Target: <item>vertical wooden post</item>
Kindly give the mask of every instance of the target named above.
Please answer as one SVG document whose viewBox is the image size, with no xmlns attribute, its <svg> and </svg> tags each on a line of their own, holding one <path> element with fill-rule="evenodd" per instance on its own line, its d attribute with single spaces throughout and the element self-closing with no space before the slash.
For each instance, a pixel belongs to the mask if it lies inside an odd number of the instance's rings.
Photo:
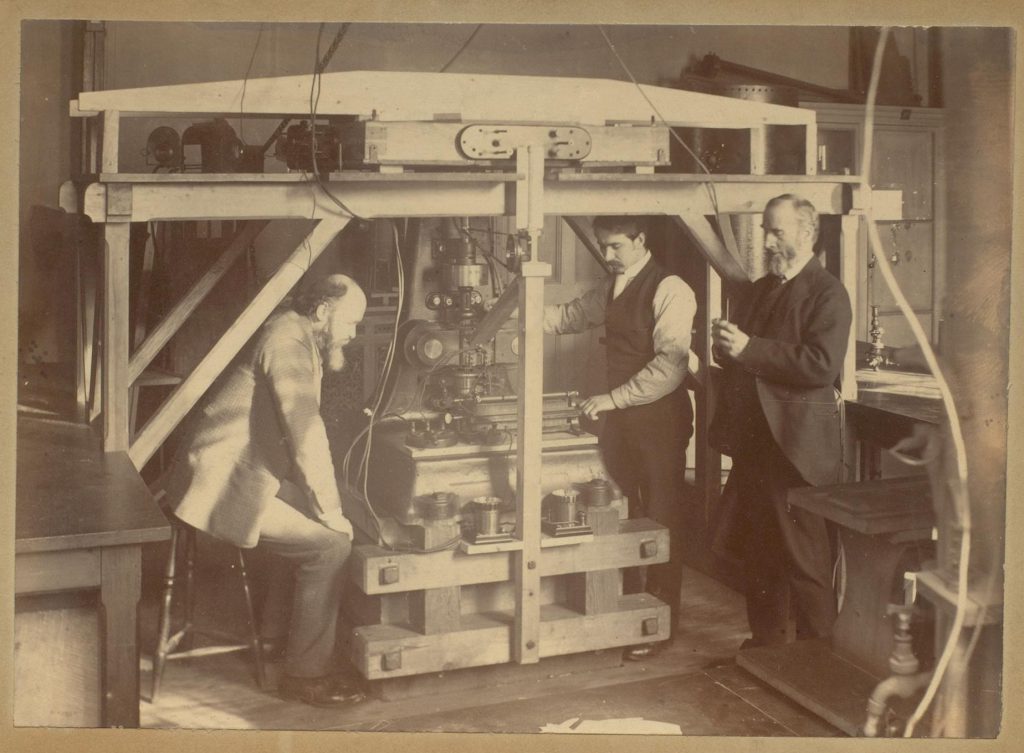
<svg viewBox="0 0 1024 753">
<path fill-rule="evenodd" d="M 539 660 L 540 586 L 539 562 L 540 552 L 541 479 L 541 453 L 543 410 L 543 347 L 542 316 L 544 279 L 550 274 L 550 265 L 542 262 L 523 262 L 519 290 L 519 328 L 520 358 L 519 365 L 520 409 L 518 418 L 517 485 L 517 530 L 524 546 L 516 557 L 516 617 L 513 645 L 513 659 L 519 663 L 531 663 Z"/>
<path fill-rule="evenodd" d="M 522 264 L 519 291 L 519 330 L 520 354 L 518 372 L 520 398 L 517 430 L 517 532 L 523 543 L 522 550 L 516 553 L 514 566 L 516 609 L 512 649 L 513 660 L 519 663 L 534 663 L 539 661 L 540 595 L 541 454 L 543 411 L 543 328 L 544 279 L 550 275 L 550 264 L 538 261 L 527 261 Z M 537 232 L 531 232 L 532 246 L 536 249 Z"/>
<path fill-rule="evenodd" d="M 767 129 L 764 125 L 759 127 L 754 127 L 750 129 L 750 174 L 757 175 L 762 175 L 766 173 L 767 161 Z"/>
<path fill-rule="evenodd" d="M 104 451 L 127 451 L 129 443 L 129 390 L 128 369 L 129 347 L 129 246 L 130 224 L 126 222 L 108 222 L 104 229 L 106 247 L 103 262 L 104 289 L 103 312 L 103 338 L 102 404 L 104 436 Z"/>
<path fill-rule="evenodd" d="M 817 175 L 818 156 L 817 153 L 818 149 L 817 126 L 816 122 L 807 125 L 805 137 L 805 172 L 809 175 Z"/>
<path fill-rule="evenodd" d="M 111 110 L 103 112 L 103 125 L 101 167 L 101 173 L 117 173 L 119 157 L 119 112 L 115 110 Z"/>
</svg>

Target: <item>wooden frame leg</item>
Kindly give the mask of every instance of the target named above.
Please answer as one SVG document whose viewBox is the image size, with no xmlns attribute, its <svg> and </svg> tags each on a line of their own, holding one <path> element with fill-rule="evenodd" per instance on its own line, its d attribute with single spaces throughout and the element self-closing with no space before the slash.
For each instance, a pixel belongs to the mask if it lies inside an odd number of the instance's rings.
<svg viewBox="0 0 1024 753">
<path fill-rule="evenodd" d="M 104 283 L 103 316 L 104 337 L 103 350 L 103 410 L 104 450 L 108 452 L 128 450 L 129 444 L 129 393 L 128 368 L 130 325 L 128 300 L 129 296 L 129 246 L 130 224 L 126 222 L 106 223 L 104 232 L 106 244 L 103 267 Z"/>
<path fill-rule="evenodd" d="M 141 547 L 137 545 L 104 547 L 101 551 L 101 581 L 100 598 L 102 610 L 103 659 L 102 664 L 103 688 L 103 725 L 109 727 L 139 727 L 139 666 L 137 610 L 141 591 Z"/>
</svg>

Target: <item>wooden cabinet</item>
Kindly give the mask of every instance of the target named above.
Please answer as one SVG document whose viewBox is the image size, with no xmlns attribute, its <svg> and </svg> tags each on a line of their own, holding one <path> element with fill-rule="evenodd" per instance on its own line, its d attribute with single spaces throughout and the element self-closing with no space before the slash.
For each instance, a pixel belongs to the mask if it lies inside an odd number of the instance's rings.
<svg viewBox="0 0 1024 753">
<path fill-rule="evenodd" d="M 870 182 L 875 189 L 897 189 L 902 191 L 902 216 L 900 220 L 879 222 L 879 235 L 897 281 L 933 343 L 939 340 L 943 306 L 945 247 L 945 190 L 943 170 L 943 110 L 922 108 L 878 107 L 876 111 Z M 818 122 L 818 173 L 823 174 L 859 174 L 864 141 L 864 107 L 855 105 L 816 103 L 801 103 L 802 107 L 815 110 Z M 857 339 L 868 340 L 870 305 L 878 305 L 884 344 L 897 347 L 913 344 L 912 332 L 875 265 L 866 245 L 862 242 L 858 261 L 859 279 L 864 283 L 858 286 L 855 321 Z"/>
</svg>

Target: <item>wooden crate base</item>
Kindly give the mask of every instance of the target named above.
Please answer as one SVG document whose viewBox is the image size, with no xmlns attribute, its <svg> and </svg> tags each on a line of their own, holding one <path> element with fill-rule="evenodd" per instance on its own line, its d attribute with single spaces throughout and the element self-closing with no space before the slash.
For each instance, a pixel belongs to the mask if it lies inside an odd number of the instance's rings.
<svg viewBox="0 0 1024 753">
<path fill-rule="evenodd" d="M 465 668 L 449 672 L 445 671 L 375 680 L 368 682 L 369 692 L 373 697 L 389 701 L 430 696 L 439 693 L 452 693 L 493 688 L 497 686 L 535 682 L 541 682 L 550 678 L 568 675 L 579 676 L 623 666 L 623 650 L 614 648 L 544 658 L 536 664 L 505 664 Z"/>
<path fill-rule="evenodd" d="M 507 581 L 511 575 L 511 553 L 502 551 L 470 555 L 457 551 L 445 551 L 426 554 L 394 553 L 375 546 L 356 546 L 352 559 L 352 581 L 365 594 L 395 593 L 452 586 Z M 621 520 L 618 534 L 590 537 L 585 540 L 564 539 L 559 546 L 542 548 L 539 569 L 542 577 L 582 572 L 662 563 L 668 561 L 668 530 L 649 519 Z"/>
<path fill-rule="evenodd" d="M 368 680 L 432 673 L 470 667 L 504 664 L 511 661 L 511 643 L 514 618 L 510 612 L 462 615 L 460 630 L 425 636 L 405 626 L 393 625 L 364 626 L 353 629 L 350 660 Z M 622 595 L 617 611 L 595 615 L 583 615 L 562 605 L 553 604 L 542 607 L 539 648 L 541 658 L 663 640 L 669 638 L 670 618 L 668 606 L 648 593 Z"/>
</svg>

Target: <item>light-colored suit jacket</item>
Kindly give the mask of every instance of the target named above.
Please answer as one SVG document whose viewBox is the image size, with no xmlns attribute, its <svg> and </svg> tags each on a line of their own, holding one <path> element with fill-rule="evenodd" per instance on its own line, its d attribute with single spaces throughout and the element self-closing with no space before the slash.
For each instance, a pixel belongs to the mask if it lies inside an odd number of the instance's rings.
<svg viewBox="0 0 1024 753">
<path fill-rule="evenodd" d="M 212 387 L 195 411 L 191 434 L 183 444 L 166 485 L 168 503 L 179 518 L 198 529 L 242 547 L 254 547 L 259 539 L 259 518 L 269 499 L 283 497 L 313 520 L 341 507 L 325 426 L 320 414 L 321 359 L 308 318 L 290 310 L 274 313 Z"/>
</svg>

